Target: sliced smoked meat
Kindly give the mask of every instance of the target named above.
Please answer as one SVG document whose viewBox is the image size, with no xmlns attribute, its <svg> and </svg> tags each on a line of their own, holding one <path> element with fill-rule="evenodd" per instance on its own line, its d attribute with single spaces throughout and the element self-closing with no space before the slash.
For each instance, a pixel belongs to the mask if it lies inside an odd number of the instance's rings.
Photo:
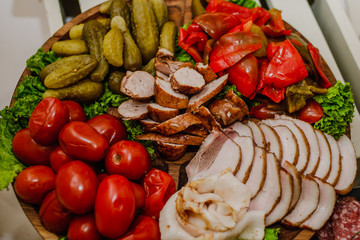
<svg viewBox="0 0 360 240">
<path fill-rule="evenodd" d="M 267 173 L 267 168 L 266 153 L 265 149 L 256 146 L 255 149 L 255 154 L 254 158 L 253 163 L 249 177 L 245 183 L 249 188 L 251 192 L 251 198 L 254 198 L 263 186 Z"/>
<path fill-rule="evenodd" d="M 148 105 L 148 106 L 150 118 L 157 122 L 163 122 L 170 119 L 176 117 L 180 111 L 177 109 L 165 107 L 164 107 L 156 103 L 152 103 Z"/>
<path fill-rule="evenodd" d="M 152 75 L 147 72 L 143 71 L 137 71 L 133 72 L 127 72 L 126 76 L 122 79 L 120 87 L 121 92 L 135 100 L 149 100 L 155 94 L 154 85 L 155 79 Z"/>
<path fill-rule="evenodd" d="M 330 147 L 331 153 L 331 167 L 329 175 L 325 182 L 327 182 L 334 186 L 336 185 L 339 179 L 341 171 L 341 161 L 340 150 L 336 140 L 335 139 L 335 138 L 330 135 L 326 133 L 324 133 L 324 134 L 328 141 Z"/>
<path fill-rule="evenodd" d="M 149 103 L 147 103 L 136 101 L 132 99 L 128 99 L 130 100 L 125 101 L 119 105 L 118 110 L 119 115 L 120 115 L 123 120 L 137 120 L 146 119 L 148 116 L 148 109 L 147 107 Z"/>
<path fill-rule="evenodd" d="M 148 140 L 157 142 L 161 142 L 178 144 L 187 145 L 200 146 L 202 143 L 204 139 L 203 137 L 195 136 L 187 134 L 182 134 L 180 133 L 167 136 L 161 134 L 155 133 L 148 133 L 136 136 L 136 139 L 141 140 Z"/>
<path fill-rule="evenodd" d="M 199 72 L 194 69 L 190 67 L 181 67 L 173 73 L 170 79 L 170 82 L 173 89 L 179 92 L 186 94 L 193 94 L 199 92 L 205 86 L 205 82 L 204 78 Z"/>
<path fill-rule="evenodd" d="M 316 173 L 313 175 L 324 180 L 326 180 L 330 173 L 331 167 L 331 151 L 329 143 L 327 139 L 323 133 L 319 130 L 315 129 L 316 135 L 317 135 L 320 149 L 320 159 L 318 167 Z"/>
<path fill-rule="evenodd" d="M 157 77 L 155 81 L 155 102 L 164 107 L 172 108 L 177 109 L 184 109 L 188 107 L 189 100 L 187 96 L 184 94 L 179 93 L 174 90 L 171 86 L 170 82 L 168 82 L 162 79 Z"/>
</svg>

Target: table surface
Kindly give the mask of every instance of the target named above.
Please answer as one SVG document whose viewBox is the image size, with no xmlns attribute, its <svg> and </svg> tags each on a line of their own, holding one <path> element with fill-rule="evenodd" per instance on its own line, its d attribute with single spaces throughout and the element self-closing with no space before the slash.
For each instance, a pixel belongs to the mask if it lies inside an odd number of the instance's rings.
<svg viewBox="0 0 360 240">
<path fill-rule="evenodd" d="M 48 24 L 45 6 L 43 0 L 0 0 L 0 28 L 2 31 L 0 38 L 1 53 L 0 60 L 0 68 L 1 76 L 0 81 L 1 85 L 0 90 L 0 110 L 8 105 L 15 87 L 18 79 L 25 67 L 25 61 L 50 37 L 51 33 Z M 15 196 L 13 189 L 9 185 L 9 190 L 0 191 L 0 240 L 25 239 L 35 240 L 41 239 L 28 220 L 22 210 Z M 286 14 L 286 10 L 283 10 L 283 14 Z M 291 21 L 287 21 L 291 24 Z"/>
</svg>

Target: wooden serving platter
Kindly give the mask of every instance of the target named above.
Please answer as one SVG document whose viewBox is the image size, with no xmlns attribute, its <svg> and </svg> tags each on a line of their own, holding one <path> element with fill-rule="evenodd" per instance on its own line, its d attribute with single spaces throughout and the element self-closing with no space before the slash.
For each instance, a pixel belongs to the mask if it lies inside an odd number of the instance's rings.
<svg viewBox="0 0 360 240">
<path fill-rule="evenodd" d="M 56 42 L 60 40 L 69 38 L 69 32 L 72 27 L 80 23 L 83 23 L 89 20 L 103 17 L 99 11 L 100 4 L 77 16 L 67 23 L 60 29 L 42 45 L 43 50 L 46 51 L 50 50 L 52 45 Z M 184 23 L 188 23 L 192 19 L 191 6 L 191 0 L 165 0 L 168 7 L 169 19 L 175 22 L 178 27 L 183 26 Z M 38 214 L 39 209 L 18 199 L 23 210 L 30 221 L 43 239 L 52 240 L 57 240 L 59 236 L 46 230 L 41 223 Z M 289 240 L 287 239 L 307 240 L 311 239 L 315 233 L 314 231 L 297 229 L 287 229 L 280 225 L 275 225 L 271 227 L 281 228 L 280 239 Z M 194 156 L 196 152 L 190 151 L 184 155 L 184 157 L 175 162 L 166 162 L 169 167 L 169 174 L 173 176 L 174 180 L 178 185 L 179 179 L 179 174 L 180 168 Z M 324 60 L 322 59 L 325 74 L 333 85 L 337 82 L 330 69 Z M 297 34 L 306 42 L 308 42 L 299 32 L 290 25 L 285 22 L 285 27 L 288 29 L 292 29 L 292 32 Z M 19 80 L 18 85 L 23 80 L 26 75 L 31 75 L 30 71 L 26 68 L 23 72 Z M 11 104 L 15 101 L 12 97 Z"/>
</svg>

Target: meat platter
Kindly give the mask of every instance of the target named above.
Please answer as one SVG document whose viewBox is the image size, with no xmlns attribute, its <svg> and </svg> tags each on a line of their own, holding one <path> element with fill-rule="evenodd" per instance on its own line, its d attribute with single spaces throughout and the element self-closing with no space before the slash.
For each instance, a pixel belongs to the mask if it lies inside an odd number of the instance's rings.
<svg viewBox="0 0 360 240">
<path fill-rule="evenodd" d="M 52 36 L 42 47 L 46 51 L 50 50 L 53 44 L 58 41 L 68 38 L 70 29 L 77 24 L 86 22 L 90 20 L 95 19 L 101 15 L 99 11 L 101 5 L 99 5 L 79 15 L 69 22 L 67 23 Z M 188 23 L 192 18 L 191 9 L 190 11 L 191 1 L 189 0 L 184 1 L 180 0 L 167 0 L 166 3 L 168 7 L 169 19 L 175 22 L 178 27 L 182 27 L 184 23 Z M 177 185 L 183 186 L 191 176 L 186 176 L 184 173 L 186 167 L 190 160 L 193 159 L 197 152 L 191 148 L 180 160 L 175 161 L 166 161 L 168 167 L 168 171 L 175 181 Z M 58 239 L 58 236 L 46 230 L 41 223 L 36 209 L 31 205 L 24 203 L 20 198 L 19 201 L 25 213 L 41 236 L 45 239 Z M 294 229 L 286 228 L 279 224 L 275 224 L 270 227 L 277 227 L 281 229 L 279 239 L 310 239 L 314 236 L 315 231 L 303 229 Z M 335 86 L 336 80 L 326 62 L 321 58 L 324 73 L 333 86 L 334 84 Z M 300 36 L 303 41 L 308 42 L 297 30 L 285 22 L 285 27 Z M 275 126 L 280 128 L 285 124 L 281 123 L 272 123 L 269 121 L 262 127 L 266 128 L 266 125 Z M 19 81 L 19 84 L 24 78 L 24 77 L 30 73 L 28 69 L 25 69 Z M 261 126 L 261 124 L 255 120 L 253 124 Z M 282 119 L 286 122 L 286 116 Z M 264 133 L 267 129 L 263 129 Z M 281 118 L 276 120 L 281 121 Z M 231 135 L 231 132 L 226 135 Z M 15 101 L 13 98 L 11 102 Z M 347 134 L 349 136 L 349 130 Z"/>
</svg>

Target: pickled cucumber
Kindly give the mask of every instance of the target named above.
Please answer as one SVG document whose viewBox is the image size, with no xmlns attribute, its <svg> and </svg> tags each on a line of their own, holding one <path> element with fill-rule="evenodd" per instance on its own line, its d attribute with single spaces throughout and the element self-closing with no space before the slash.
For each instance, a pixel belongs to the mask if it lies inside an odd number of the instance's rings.
<svg viewBox="0 0 360 240">
<path fill-rule="evenodd" d="M 161 31 L 163 24 L 167 22 L 168 20 L 168 12 L 166 4 L 164 0 L 149 0 L 151 8 L 155 16 L 159 32 Z"/>
<path fill-rule="evenodd" d="M 111 21 L 111 28 L 114 29 L 118 29 L 122 32 L 124 40 L 124 68 L 127 70 L 134 71 L 140 68 L 142 64 L 142 56 L 140 50 L 132 37 L 132 36 L 127 27 L 125 21 L 122 17 L 118 16 L 115 16 Z"/>
<path fill-rule="evenodd" d="M 69 34 L 70 39 L 83 39 L 82 31 L 84 26 L 84 24 L 82 23 L 74 26 L 70 29 Z M 110 28 L 110 18 L 100 18 L 102 19 L 97 19 L 97 21 L 104 25 L 106 31 L 108 31 Z"/>
<path fill-rule="evenodd" d="M 163 25 L 160 36 L 160 47 L 168 50 L 174 54 L 175 54 L 175 39 L 177 32 L 177 27 L 175 23 L 175 22 L 170 21 L 168 22 L 167 22 Z"/>
<path fill-rule="evenodd" d="M 156 76 L 155 62 L 155 58 L 152 58 L 146 65 L 141 68 L 142 71 L 145 71 L 149 73 L 154 76 Z"/>
<path fill-rule="evenodd" d="M 103 3 L 100 5 L 100 10 L 99 8 L 100 13 L 105 14 L 110 14 L 110 7 L 112 3 L 112 0 L 108 0 L 110 1 L 107 1 Z"/>
<path fill-rule="evenodd" d="M 111 5 L 110 8 L 110 17 L 111 19 L 116 16 L 120 16 L 124 18 L 125 21 L 128 28 L 129 30 L 131 27 L 131 15 L 130 10 L 125 0 L 113 0 Z"/>
<path fill-rule="evenodd" d="M 112 29 L 105 35 L 103 45 L 103 49 L 104 55 L 107 60 L 110 64 L 114 66 L 119 67 L 123 65 L 123 53 L 124 43 L 123 36 L 120 30 L 115 28 L 116 29 Z"/>
<path fill-rule="evenodd" d="M 108 84 L 109 88 L 113 93 L 118 94 L 122 94 L 122 92 L 120 90 L 120 85 L 123 78 L 126 74 L 123 72 L 118 71 L 114 71 L 109 74 L 108 75 Z"/>
<path fill-rule="evenodd" d="M 132 0 L 132 10 L 131 14 L 132 22 L 132 29 L 134 38 L 141 52 L 143 62 L 147 62 L 154 57 L 158 49 L 159 43 L 159 33 L 156 21 L 155 16 L 150 6 L 150 3 L 146 0 Z"/>
<path fill-rule="evenodd" d="M 104 91 L 104 85 L 101 83 L 94 82 L 87 79 L 78 82 L 70 86 L 64 88 L 54 89 L 49 89 L 43 93 L 43 98 L 50 97 L 55 97 L 61 100 L 72 100 L 84 103 L 92 102 L 100 98 L 102 95 Z"/>
<path fill-rule="evenodd" d="M 202 0 L 192 0 L 191 7 L 191 9 L 193 17 L 195 17 L 202 14 L 206 12 L 206 11 L 201 1 Z"/>
<path fill-rule="evenodd" d="M 109 65 L 103 53 L 103 42 L 106 32 L 105 28 L 102 24 L 95 20 L 91 20 L 84 24 L 83 31 L 83 36 L 88 46 L 90 54 L 96 57 L 97 61 L 99 62 L 95 70 L 90 74 L 90 78 L 92 81 L 99 82 L 103 81 L 109 70 Z"/>
<path fill-rule="evenodd" d="M 95 57 L 88 54 L 82 55 L 77 55 L 61 58 L 58 63 L 54 65 L 54 69 L 49 69 L 52 70 L 45 78 L 44 81 L 44 85 L 48 88 L 55 88 L 53 89 L 62 88 L 71 85 L 84 78 L 90 73 L 97 67 L 98 63 Z"/>
<path fill-rule="evenodd" d="M 54 43 L 52 47 L 52 51 L 54 51 L 56 55 L 61 56 L 67 56 L 76 55 L 85 54 L 89 52 L 88 49 L 86 42 L 83 40 L 77 39 L 73 39 L 75 40 L 65 40 L 59 41 Z"/>
</svg>

